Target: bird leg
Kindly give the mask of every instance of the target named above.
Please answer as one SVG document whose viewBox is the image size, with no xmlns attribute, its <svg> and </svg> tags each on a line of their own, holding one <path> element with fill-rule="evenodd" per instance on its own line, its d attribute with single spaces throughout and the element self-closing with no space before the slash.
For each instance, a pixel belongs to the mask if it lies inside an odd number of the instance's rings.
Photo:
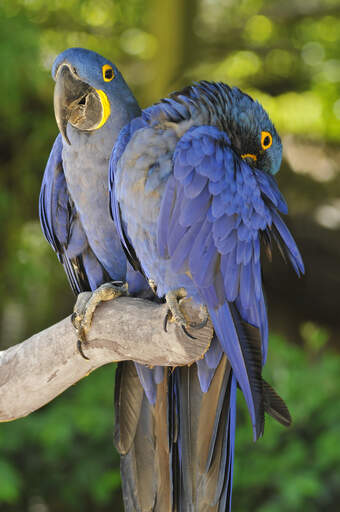
<svg viewBox="0 0 340 512">
<path fill-rule="evenodd" d="M 167 332 L 167 327 L 168 321 L 173 322 L 180 326 L 187 336 L 193 339 L 197 339 L 189 333 L 187 329 L 189 327 L 193 329 L 201 329 L 205 327 L 208 321 L 209 315 L 206 306 L 201 305 L 201 314 L 203 317 L 203 321 L 199 323 L 187 321 L 185 317 L 180 308 L 181 303 L 187 296 L 187 292 L 184 287 L 179 289 L 173 290 L 169 292 L 165 295 L 166 302 L 169 308 L 165 317 L 163 325 L 165 331 Z"/>
<path fill-rule="evenodd" d="M 93 292 L 83 292 L 79 294 L 71 317 L 71 321 L 76 331 L 78 337 L 77 344 L 78 350 L 84 359 L 90 359 L 83 353 L 83 345 L 87 343 L 86 336 L 90 328 L 94 312 L 100 302 L 112 300 L 122 295 L 128 295 L 128 284 L 121 281 L 113 281 L 105 283 L 100 286 Z"/>
</svg>

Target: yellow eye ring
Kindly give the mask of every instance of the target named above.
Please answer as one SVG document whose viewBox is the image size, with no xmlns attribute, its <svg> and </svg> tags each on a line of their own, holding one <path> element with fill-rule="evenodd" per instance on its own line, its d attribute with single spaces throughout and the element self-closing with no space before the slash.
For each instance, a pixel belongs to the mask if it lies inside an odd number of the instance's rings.
<svg viewBox="0 0 340 512">
<path fill-rule="evenodd" d="M 271 147 L 272 143 L 272 135 L 268 132 L 266 131 L 262 131 L 261 136 L 261 145 L 263 150 L 266 150 Z"/>
<path fill-rule="evenodd" d="M 115 76 L 114 73 L 112 66 L 105 64 L 102 68 L 102 72 L 103 80 L 106 82 L 110 82 L 114 77 Z"/>
</svg>

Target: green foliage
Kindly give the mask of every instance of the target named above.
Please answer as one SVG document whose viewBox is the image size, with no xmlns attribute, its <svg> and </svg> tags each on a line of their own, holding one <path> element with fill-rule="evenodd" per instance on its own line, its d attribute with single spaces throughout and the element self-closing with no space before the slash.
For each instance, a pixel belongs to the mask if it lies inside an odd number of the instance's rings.
<svg viewBox="0 0 340 512">
<path fill-rule="evenodd" d="M 293 418 L 293 426 L 286 430 L 271 418 L 267 418 L 264 436 L 257 444 L 252 443 L 249 433 L 250 427 L 244 401 L 239 399 L 242 418 L 237 424 L 234 503 L 236 511 L 257 510 L 261 512 L 297 512 L 303 510 L 314 512 L 322 510 L 335 510 L 339 495 L 340 476 L 338 470 L 340 462 L 340 452 L 337 448 L 338 444 L 338 426 L 340 422 L 340 410 L 337 406 L 340 383 L 339 367 L 340 357 L 333 353 L 322 351 L 322 347 L 314 346 L 315 337 L 323 338 L 325 332 L 315 329 L 313 333 L 314 339 L 305 350 L 284 341 L 281 337 L 273 336 L 270 341 L 269 359 L 265 368 L 265 377 L 278 391 L 288 405 Z"/>
<path fill-rule="evenodd" d="M 312 343 L 305 349 L 289 344 L 278 336 L 272 336 L 270 343 L 270 356 L 265 372 L 266 379 L 274 385 L 289 406 L 293 419 L 293 426 L 287 430 L 267 416 L 264 438 L 254 445 L 247 410 L 239 392 L 234 484 L 233 511 L 238 512 L 252 510 L 262 512 L 287 512 L 333 510 L 339 498 L 340 476 L 338 470 L 340 463 L 339 437 L 340 411 L 337 406 L 340 384 L 340 356 L 323 350 Z M 120 485 L 118 457 L 114 450 L 112 440 L 113 418 L 113 367 L 109 366 L 93 373 L 46 407 L 26 418 L 0 426 L 0 503 L 7 503 L 6 511 L 23 512 L 36 496 L 47 506 L 46 510 L 71 512 L 80 510 L 102 512 L 110 509 L 119 510 L 114 500 Z M 314 330 L 314 338 L 323 334 Z"/>
<path fill-rule="evenodd" d="M 29 510 L 29 506 L 37 496 L 47 506 L 49 511 L 105 511 L 120 488 L 119 461 L 113 446 L 113 393 L 114 375 L 113 366 L 110 365 L 89 376 L 46 407 L 24 419 L 18 420 L 14 423 L 0 424 L 0 504 L 8 504 L 6 510 L 20 511 Z"/>
</svg>

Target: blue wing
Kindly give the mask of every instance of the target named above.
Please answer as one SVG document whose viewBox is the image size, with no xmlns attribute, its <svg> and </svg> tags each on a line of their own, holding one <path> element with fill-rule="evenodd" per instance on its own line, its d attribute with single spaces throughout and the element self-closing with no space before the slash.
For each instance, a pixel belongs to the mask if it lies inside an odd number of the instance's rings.
<svg viewBox="0 0 340 512">
<path fill-rule="evenodd" d="M 202 126 L 189 129 L 177 144 L 173 159 L 174 172 L 163 195 L 158 227 L 158 249 L 161 257 L 170 259 L 173 271 L 190 275 L 203 302 L 207 305 L 217 336 L 232 366 L 236 378 L 243 392 L 251 415 L 255 438 L 262 434 L 263 424 L 263 395 L 261 369 L 267 353 L 267 317 L 262 288 L 260 256 L 260 245 L 263 237 L 268 241 L 272 237 L 278 242 L 298 273 L 303 272 L 303 262 L 294 241 L 277 211 L 286 212 L 287 207 L 272 177 L 260 171 L 254 171 L 233 152 L 226 134 L 211 126 Z"/>
<path fill-rule="evenodd" d="M 58 134 L 49 157 L 44 174 L 39 199 L 39 212 L 42 229 L 47 240 L 57 254 L 58 258 L 63 265 L 72 288 L 75 294 L 96 288 L 103 283 L 111 279 L 90 248 L 86 235 L 73 202 L 68 192 L 67 185 L 63 169 L 62 156 L 62 136 Z"/>
</svg>

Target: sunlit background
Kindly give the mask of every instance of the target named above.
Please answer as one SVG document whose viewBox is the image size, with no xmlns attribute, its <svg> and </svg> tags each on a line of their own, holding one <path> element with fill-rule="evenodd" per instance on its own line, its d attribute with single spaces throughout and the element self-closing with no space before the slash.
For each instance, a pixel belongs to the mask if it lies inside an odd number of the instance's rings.
<svg viewBox="0 0 340 512">
<path fill-rule="evenodd" d="M 289 223 L 305 258 L 307 277 L 299 281 L 277 253 L 272 264 L 265 264 L 264 274 L 272 335 L 266 375 L 288 403 L 295 423 L 288 431 L 268 419 L 264 439 L 254 445 L 242 398 L 238 420 L 233 512 L 255 512 L 339 511 L 340 492 L 340 357 L 339 353 L 340 297 L 340 0 L 120 0 L 1 0 L 0 5 L 0 163 L 0 349 L 18 342 L 69 314 L 74 300 L 61 267 L 41 233 L 38 217 L 38 195 L 44 167 L 57 130 L 52 107 L 53 85 L 49 70 L 56 54 L 70 46 L 82 46 L 100 52 L 118 65 L 143 107 L 172 91 L 197 79 L 220 80 L 240 87 L 264 103 L 284 141 L 284 162 L 277 180 L 289 203 Z M 46 407 L 27 418 L 0 426 L 0 512 L 122 512 L 118 459 L 112 444 L 114 367 L 110 366 L 96 372 Z"/>
</svg>

